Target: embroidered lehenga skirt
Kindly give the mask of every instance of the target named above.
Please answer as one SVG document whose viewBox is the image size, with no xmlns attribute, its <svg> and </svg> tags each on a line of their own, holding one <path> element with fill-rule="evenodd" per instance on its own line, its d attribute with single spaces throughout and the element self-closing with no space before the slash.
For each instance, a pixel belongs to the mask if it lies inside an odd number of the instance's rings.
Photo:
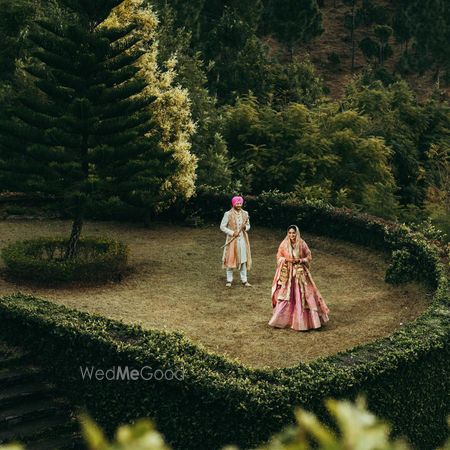
<svg viewBox="0 0 450 450">
<path fill-rule="evenodd" d="M 280 283 L 273 294 L 273 314 L 268 325 L 278 328 L 285 328 L 289 327 L 298 331 L 305 331 L 319 328 L 329 320 L 328 316 L 329 310 L 327 306 L 322 298 L 309 273 L 306 278 L 306 282 L 303 282 L 295 276 L 291 277 L 289 300 L 279 300 L 279 293 L 284 287 Z"/>
</svg>

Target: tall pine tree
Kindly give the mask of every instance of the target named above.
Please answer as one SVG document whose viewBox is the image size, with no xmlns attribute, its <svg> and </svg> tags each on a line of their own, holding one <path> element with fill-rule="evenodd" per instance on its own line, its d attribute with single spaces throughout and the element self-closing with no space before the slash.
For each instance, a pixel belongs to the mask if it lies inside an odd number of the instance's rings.
<svg viewBox="0 0 450 450">
<path fill-rule="evenodd" d="M 416 48 L 419 58 L 429 59 L 429 63 L 424 66 L 428 68 L 430 64 L 433 65 L 436 72 L 436 84 L 439 89 L 440 78 L 443 70 L 450 70 L 450 4 L 448 0 L 430 0 L 418 1 L 416 0 L 411 2 L 408 8 L 408 15 L 412 32 L 416 42 Z"/>
<path fill-rule="evenodd" d="M 23 60 L 17 85 L 19 93 L 17 102 L 10 111 L 11 119 L 0 122 L 0 186 L 4 189 L 47 193 L 62 199 L 74 219 L 66 255 L 67 259 L 74 255 L 81 232 L 88 203 L 100 195 L 117 195 L 150 211 L 173 199 L 175 189 L 181 186 L 181 193 L 187 196 L 193 191 L 195 160 L 190 154 L 188 138 L 193 129 L 188 110 L 189 104 L 183 91 L 170 94 L 170 75 L 164 77 L 155 65 L 139 30 L 140 22 L 129 18 L 122 20 L 116 12 L 122 0 L 66 0 L 67 16 L 63 22 L 40 21 L 29 34 L 32 50 L 28 58 Z M 175 122 L 173 112 L 163 113 L 182 105 L 185 110 L 175 114 L 180 119 Z M 152 27 L 157 25 L 153 15 L 145 16 Z M 128 1 L 135 12 L 140 2 Z M 174 122 L 181 130 L 173 130 Z"/>
<path fill-rule="evenodd" d="M 279 40 L 287 45 L 289 51 L 291 62 L 293 59 L 295 46 L 300 43 L 305 43 L 310 41 L 323 32 L 322 23 L 322 15 L 316 0 L 268 0 L 266 4 L 264 15 L 265 28 L 266 32 L 273 33 Z"/>
</svg>

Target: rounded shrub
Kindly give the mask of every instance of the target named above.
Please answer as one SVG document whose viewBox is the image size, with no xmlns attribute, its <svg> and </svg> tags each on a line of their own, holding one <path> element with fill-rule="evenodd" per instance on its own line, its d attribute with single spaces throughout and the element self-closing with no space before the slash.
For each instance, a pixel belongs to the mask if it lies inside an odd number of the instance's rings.
<svg viewBox="0 0 450 450">
<path fill-rule="evenodd" d="M 68 239 L 58 238 L 41 238 L 14 242 L 3 249 L 2 256 L 6 266 L 6 271 L 8 275 L 16 279 L 34 281 L 49 284 L 56 284 L 75 281 L 80 282 L 97 282 L 120 279 L 127 267 L 128 250 L 125 244 L 111 239 L 99 238 L 81 238 L 78 244 L 76 252 L 73 258 L 65 258 L 65 253 L 68 243 Z"/>
</svg>

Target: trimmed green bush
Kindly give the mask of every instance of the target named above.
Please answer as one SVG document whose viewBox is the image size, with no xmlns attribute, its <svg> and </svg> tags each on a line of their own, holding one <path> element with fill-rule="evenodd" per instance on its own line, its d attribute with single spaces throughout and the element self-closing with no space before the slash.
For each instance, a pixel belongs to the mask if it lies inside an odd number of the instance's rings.
<svg viewBox="0 0 450 450">
<path fill-rule="evenodd" d="M 392 261 L 388 268 L 386 272 L 385 281 L 392 284 L 397 284 L 404 283 L 414 280 L 413 274 L 415 269 L 415 264 L 416 262 L 410 253 L 404 249 L 392 251 Z"/>
<path fill-rule="evenodd" d="M 53 284 L 76 281 L 81 282 L 98 282 L 120 278 L 126 269 L 128 252 L 126 246 L 122 243 L 111 239 L 91 238 L 81 238 L 79 242 L 75 256 L 69 259 L 63 257 L 69 240 L 60 238 L 39 238 L 37 239 L 14 242 L 3 249 L 2 256 L 5 262 L 7 274 L 15 279 L 32 281 Z"/>
<path fill-rule="evenodd" d="M 328 417 L 322 402 L 327 397 L 354 399 L 360 391 L 366 394 L 370 410 L 392 423 L 395 434 L 407 436 L 416 447 L 425 450 L 435 448 L 443 442 L 447 434 L 446 417 L 449 411 L 450 373 L 450 300 L 448 280 L 439 259 L 436 248 L 421 235 L 406 228 L 370 216 L 360 215 L 348 210 L 337 210 L 319 203 L 296 203 L 283 196 L 268 194 L 257 198 L 248 198 L 245 207 L 250 213 L 252 223 L 285 228 L 293 222 L 298 223 L 302 230 L 344 239 L 371 247 L 393 251 L 406 250 L 416 262 L 407 268 L 408 276 L 423 281 L 434 289 L 433 300 L 424 314 L 388 337 L 309 363 L 299 363 L 296 367 L 274 370 L 254 370 L 205 351 L 179 334 L 143 329 L 94 315 L 75 311 L 43 300 L 21 295 L 0 298 L 0 333 L 5 339 L 32 350 L 38 363 L 49 368 L 49 377 L 64 389 L 73 402 L 87 409 L 94 418 L 111 433 L 119 423 L 129 422 L 141 416 L 154 417 L 158 428 L 176 449 L 214 449 L 232 443 L 244 448 L 255 447 L 294 420 L 293 411 L 298 406 L 317 413 L 322 419 Z M 79 366 L 106 369 L 121 366 L 139 368 L 149 366 L 154 370 L 183 369 L 183 380 L 98 381 L 82 379 Z M 209 221 L 220 222 L 224 209 L 229 208 L 230 197 L 221 195 L 199 196 L 190 203 L 189 210 Z M 182 218 L 183 212 L 180 207 L 173 215 Z"/>
</svg>

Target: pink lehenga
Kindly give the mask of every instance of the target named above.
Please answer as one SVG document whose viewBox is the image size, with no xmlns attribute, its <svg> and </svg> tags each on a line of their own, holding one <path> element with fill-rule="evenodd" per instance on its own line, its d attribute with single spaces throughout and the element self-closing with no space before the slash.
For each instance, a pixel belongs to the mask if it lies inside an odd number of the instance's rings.
<svg viewBox="0 0 450 450">
<path fill-rule="evenodd" d="M 307 245 L 300 237 L 299 229 L 295 227 L 297 236 L 295 245 L 293 246 L 288 236 L 280 244 L 277 254 L 277 267 L 272 287 L 272 298 L 273 314 L 268 325 L 278 328 L 291 328 L 298 331 L 303 331 L 319 328 L 329 320 L 329 310 L 314 282 L 309 270 L 309 264 L 312 259 L 310 250 Z M 295 263 L 286 261 L 293 258 L 301 260 Z"/>
</svg>

